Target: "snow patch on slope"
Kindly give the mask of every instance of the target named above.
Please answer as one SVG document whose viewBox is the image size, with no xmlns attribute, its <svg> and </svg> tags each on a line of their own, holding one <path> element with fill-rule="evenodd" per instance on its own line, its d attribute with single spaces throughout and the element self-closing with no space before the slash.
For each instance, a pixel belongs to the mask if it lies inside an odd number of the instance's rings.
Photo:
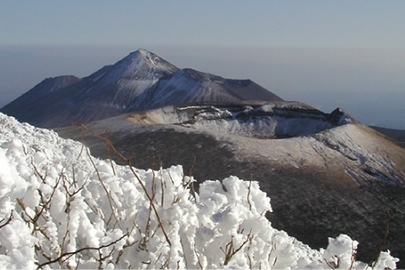
<svg viewBox="0 0 405 270">
<path fill-rule="evenodd" d="M 136 112 L 129 114 L 128 120 L 134 123 L 145 124 L 173 124 L 180 125 L 198 130 L 205 130 L 211 132 L 222 134 L 229 134 L 248 137 L 261 138 L 285 138 L 310 135 L 340 125 L 351 123 L 351 118 L 342 111 L 336 110 L 329 115 L 301 103 L 289 102 L 274 102 L 261 105 L 209 105 L 171 106 L 143 112 Z"/>
<path fill-rule="evenodd" d="M 348 164 L 345 169 L 347 173 L 351 176 L 356 183 L 361 186 L 371 180 L 369 177 L 365 177 L 363 173 L 359 173 L 357 168 L 359 168 L 369 176 L 374 177 L 387 184 L 392 185 L 404 185 L 405 174 L 393 170 L 393 166 L 391 158 L 389 158 L 389 153 L 384 150 L 384 142 L 377 139 L 380 137 L 370 136 L 368 128 L 357 125 L 346 125 L 332 130 L 327 130 L 321 133 L 315 134 L 313 136 L 317 141 L 321 142 L 331 149 L 342 155 L 357 165 L 356 169 Z"/>
</svg>

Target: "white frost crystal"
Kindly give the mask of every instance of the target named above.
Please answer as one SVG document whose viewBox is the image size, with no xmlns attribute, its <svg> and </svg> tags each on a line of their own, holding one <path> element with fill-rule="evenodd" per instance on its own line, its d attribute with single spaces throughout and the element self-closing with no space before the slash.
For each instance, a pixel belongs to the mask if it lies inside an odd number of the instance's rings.
<svg viewBox="0 0 405 270">
<path fill-rule="evenodd" d="M 281 231 L 274 229 L 265 217 L 266 211 L 271 211 L 270 200 L 255 181 L 243 181 L 234 176 L 221 181 L 206 181 L 201 184 L 198 195 L 191 192 L 189 183 L 195 179 L 184 176 L 181 165 L 158 171 L 132 169 L 128 166 L 120 166 L 92 157 L 80 143 L 58 137 L 56 133 L 19 123 L 13 118 L 0 114 L 0 221 L 0 269 L 35 268 L 39 266 L 46 268 L 140 268 L 262 268 L 266 269 L 275 268 L 352 268 L 365 269 L 368 265 L 354 260 L 357 243 L 345 235 L 330 240 L 327 250 L 314 250 Z M 374 269 L 395 268 L 397 260 L 387 252 L 382 252 L 374 265 Z"/>
</svg>

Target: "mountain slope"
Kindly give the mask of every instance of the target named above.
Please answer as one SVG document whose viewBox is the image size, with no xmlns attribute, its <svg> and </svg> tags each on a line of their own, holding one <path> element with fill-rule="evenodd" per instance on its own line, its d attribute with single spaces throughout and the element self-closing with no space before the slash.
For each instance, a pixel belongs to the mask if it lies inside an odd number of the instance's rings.
<svg viewBox="0 0 405 270">
<path fill-rule="evenodd" d="M 384 128 L 380 127 L 372 126 L 370 127 L 372 128 L 383 134 L 392 139 L 397 143 L 403 147 L 405 147 L 405 130 L 401 130 Z"/>
<path fill-rule="evenodd" d="M 131 106 L 132 109 L 143 110 L 161 107 L 169 105 L 199 104 L 210 103 L 219 104 L 240 103 L 243 101 L 249 101 L 253 100 L 262 101 L 281 101 L 282 99 L 258 85 L 250 80 L 236 80 L 226 79 L 212 74 L 204 73 L 191 69 L 183 69 L 178 71 L 170 77 L 160 81 L 156 86 L 143 93 Z"/>
<path fill-rule="evenodd" d="M 230 80 L 217 76 L 188 69 L 181 70 L 154 54 L 143 49 L 139 49 L 113 65 L 104 67 L 87 77 L 79 80 L 75 83 L 67 84 L 58 91 L 52 91 L 50 86 L 47 90 L 44 84 L 40 87 L 44 88 L 41 95 L 36 95 L 38 86 L 30 90 L 27 94 L 30 98 L 19 98 L 4 107 L 0 111 L 15 117 L 20 121 L 27 122 L 40 127 L 57 127 L 70 125 L 76 123 L 85 123 L 114 116 L 131 111 L 149 109 L 163 106 L 205 102 L 214 103 L 230 102 L 237 103 L 247 100 L 256 100 L 260 101 L 281 100 L 280 98 L 249 80 Z M 26 108 L 24 111 L 19 108 Z"/>
<path fill-rule="evenodd" d="M 274 211 L 269 217 L 276 228 L 281 229 L 316 248 L 326 246 L 325 236 L 332 231 L 334 236 L 346 231 L 360 241 L 358 258 L 367 261 L 373 261 L 384 239 L 387 219 L 390 225 L 386 246 L 396 256 L 405 261 L 405 238 L 403 232 L 403 223 L 405 219 L 405 150 L 375 131 L 357 123 L 339 109 L 327 115 L 303 104 L 279 102 L 271 104 L 219 106 L 215 105 L 168 107 L 149 111 L 132 113 L 91 123 L 84 129 L 77 127 L 64 128 L 56 130 L 61 136 L 81 140 L 89 146 L 93 154 L 121 162 L 94 133 L 109 137 L 116 149 L 131 159 L 132 164 L 141 168 L 158 167 L 160 163 L 165 167 L 174 164 L 183 164 L 186 172 L 193 174 L 197 180 L 222 178 L 230 174 L 246 179 L 255 179 L 271 198 Z"/>
<path fill-rule="evenodd" d="M 34 120 L 35 117 L 32 112 L 36 110 L 36 103 L 41 101 L 43 99 L 47 99 L 47 97 L 52 95 L 59 90 L 79 82 L 80 78 L 73 76 L 58 76 L 60 77 L 49 78 L 45 79 L 29 91 L 25 93 L 14 101 L 3 107 L 1 110 L 3 112 L 11 115 L 16 114 L 24 118 L 24 121 Z"/>
</svg>

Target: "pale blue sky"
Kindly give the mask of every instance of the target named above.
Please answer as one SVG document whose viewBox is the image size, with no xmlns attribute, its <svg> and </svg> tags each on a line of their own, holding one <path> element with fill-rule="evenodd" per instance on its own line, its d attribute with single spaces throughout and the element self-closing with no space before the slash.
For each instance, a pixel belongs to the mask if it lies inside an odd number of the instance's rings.
<svg viewBox="0 0 405 270">
<path fill-rule="evenodd" d="M 336 107 L 341 107 L 366 124 L 374 124 L 405 129 L 405 34 L 405 1 L 372 1 L 314 0 L 246 1 L 229 0 L 187 1 L 112 1 L 90 0 L 82 1 L 0 0 L 0 106 L 4 105 L 32 87 L 46 77 L 68 74 L 86 76 L 105 65 L 112 64 L 138 48 L 149 49 L 165 59 L 180 67 L 188 67 L 230 78 L 249 78 L 285 99 L 302 101 L 328 112 Z"/>
<path fill-rule="evenodd" d="M 404 30 L 405 26 L 405 1 L 383 1 L 379 0 L 349 1 L 300 0 L 258 1 L 215 0 L 199 1 L 104 1 L 100 0 L 74 1 L 37 0 L 37 1 L 1 0 L 0 5 L 0 22 L 1 44 L 19 45 L 23 44 L 58 45 L 102 45 L 106 46 L 123 45 L 152 45 L 156 44 L 177 45 L 251 46 L 312 47 L 387 48 L 405 48 Z"/>
</svg>

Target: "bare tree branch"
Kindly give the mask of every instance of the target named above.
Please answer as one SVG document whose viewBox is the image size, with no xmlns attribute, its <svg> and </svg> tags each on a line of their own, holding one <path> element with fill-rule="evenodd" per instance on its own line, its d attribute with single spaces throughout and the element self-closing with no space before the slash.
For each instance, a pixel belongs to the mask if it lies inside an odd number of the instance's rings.
<svg viewBox="0 0 405 270">
<path fill-rule="evenodd" d="M 111 246 L 117 243 L 129 235 L 126 233 L 116 240 L 108 244 L 102 245 L 98 247 L 84 247 L 71 252 L 66 252 L 54 259 L 41 264 L 38 264 L 37 269 L 39 269 L 45 266 L 53 263 L 58 262 L 62 263 L 68 259 L 72 256 L 84 251 L 89 250 L 94 250 L 98 251 L 102 249 L 102 248 L 106 248 Z"/>
<path fill-rule="evenodd" d="M 10 215 L 6 221 L 5 223 L 0 225 L 0 229 L 4 227 L 10 223 L 13 218 L 13 210 Z M 0 222 L 1 223 L 5 221 L 5 219 L 2 219 Z"/>
</svg>

